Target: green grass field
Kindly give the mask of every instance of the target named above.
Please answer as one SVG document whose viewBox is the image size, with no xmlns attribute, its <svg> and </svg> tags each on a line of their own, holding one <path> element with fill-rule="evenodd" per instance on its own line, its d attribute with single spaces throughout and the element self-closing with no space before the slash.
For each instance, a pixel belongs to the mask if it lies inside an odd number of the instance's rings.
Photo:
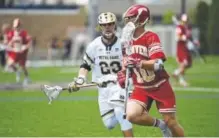
<svg viewBox="0 0 219 138">
<path fill-rule="evenodd" d="M 84 136 L 117 137 L 122 136 L 119 126 L 109 132 L 103 125 L 99 112 L 97 101 L 97 93 L 95 89 L 90 90 L 84 89 L 77 93 L 62 93 L 58 100 L 51 105 L 48 105 L 47 97 L 38 89 L 34 90 L 26 91 L 19 90 L 13 91 L 0 91 L 0 136 L 21 137 L 26 136 L 30 137 L 35 136 L 46 137 L 50 136 L 54 137 L 71 136 Z M 219 133 L 217 124 L 219 123 L 218 119 L 219 113 L 218 106 L 219 108 L 219 64 L 218 66 L 219 57 L 207 57 L 207 64 L 203 64 L 196 59 L 192 68 L 188 72 L 186 78 L 192 86 L 186 89 L 178 86 L 174 86 L 177 99 L 178 118 L 185 130 L 186 136 L 192 136 L 219 137 Z M 33 83 L 43 83 L 68 82 L 72 80 L 78 69 L 73 67 L 63 68 L 56 67 L 52 68 L 31 68 L 30 72 Z M 140 137 L 162 136 L 160 131 L 156 128 L 136 126 L 135 124 L 134 129 L 134 135 Z M 15 81 L 14 74 L 4 73 L 0 72 L 0 83 L 14 83 Z M 175 69 L 176 64 L 174 59 L 169 59 L 166 64 L 166 70 L 170 73 Z M 150 113 L 150 114 L 159 118 L 160 116 L 154 105 Z"/>
</svg>

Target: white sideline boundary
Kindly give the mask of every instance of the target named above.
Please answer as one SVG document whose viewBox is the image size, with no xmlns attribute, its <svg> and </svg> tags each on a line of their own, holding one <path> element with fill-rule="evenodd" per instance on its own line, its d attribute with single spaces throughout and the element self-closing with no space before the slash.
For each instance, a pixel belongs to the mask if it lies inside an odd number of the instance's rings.
<svg viewBox="0 0 219 138">
<path fill-rule="evenodd" d="M 207 93 L 211 92 L 215 93 L 219 93 L 219 88 L 212 88 L 198 87 L 185 87 L 187 88 L 183 87 L 174 87 L 172 88 L 177 91 L 181 91 L 196 92 L 202 92 Z"/>
</svg>

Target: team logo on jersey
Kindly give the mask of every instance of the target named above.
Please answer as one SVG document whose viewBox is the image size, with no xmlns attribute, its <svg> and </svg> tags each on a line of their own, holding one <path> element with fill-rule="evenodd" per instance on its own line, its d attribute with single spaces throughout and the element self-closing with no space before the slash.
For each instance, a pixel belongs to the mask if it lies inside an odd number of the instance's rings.
<svg viewBox="0 0 219 138">
<path fill-rule="evenodd" d="M 115 48 L 115 52 L 118 52 L 119 50 L 119 48 Z"/>
<path fill-rule="evenodd" d="M 148 51 L 146 47 L 142 45 L 133 45 L 131 48 L 131 53 L 136 53 L 141 55 L 145 57 L 146 57 L 150 56 L 148 55 Z"/>
</svg>

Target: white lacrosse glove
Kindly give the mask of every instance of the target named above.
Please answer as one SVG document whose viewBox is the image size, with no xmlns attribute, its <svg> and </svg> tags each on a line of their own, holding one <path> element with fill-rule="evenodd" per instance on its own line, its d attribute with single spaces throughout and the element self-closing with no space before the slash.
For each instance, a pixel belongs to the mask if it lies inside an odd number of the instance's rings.
<svg viewBox="0 0 219 138">
<path fill-rule="evenodd" d="M 68 86 L 68 90 L 71 94 L 71 92 L 75 92 L 79 90 L 80 88 L 77 86 L 85 84 L 85 77 L 78 76 L 80 77 L 74 78 L 74 81 L 69 84 Z"/>
</svg>

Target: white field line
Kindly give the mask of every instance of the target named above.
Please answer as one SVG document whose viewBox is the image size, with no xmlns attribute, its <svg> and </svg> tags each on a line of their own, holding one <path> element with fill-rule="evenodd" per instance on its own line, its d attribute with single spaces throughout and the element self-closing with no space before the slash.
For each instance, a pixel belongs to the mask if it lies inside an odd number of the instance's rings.
<svg viewBox="0 0 219 138">
<path fill-rule="evenodd" d="M 174 90 L 181 91 L 196 92 L 204 92 L 209 93 L 210 92 L 219 93 L 219 88 L 212 88 L 198 87 L 185 87 L 187 88 L 183 87 L 173 87 Z"/>
</svg>

